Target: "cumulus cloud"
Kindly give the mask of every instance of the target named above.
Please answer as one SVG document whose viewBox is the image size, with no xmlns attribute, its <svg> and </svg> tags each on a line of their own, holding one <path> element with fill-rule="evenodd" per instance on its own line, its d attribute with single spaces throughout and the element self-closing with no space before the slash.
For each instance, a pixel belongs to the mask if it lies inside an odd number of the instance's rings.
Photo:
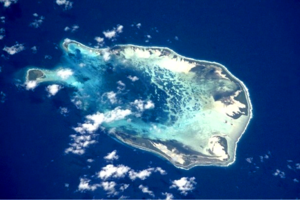
<svg viewBox="0 0 300 200">
<path fill-rule="evenodd" d="M 4 7 L 8 7 L 13 3 L 17 3 L 18 0 L 0 0 L 0 3 L 3 3 L 4 5 Z"/>
<path fill-rule="evenodd" d="M 96 41 L 99 48 L 100 45 L 100 47 L 104 45 L 104 38 L 97 36 L 94 38 Z"/>
<path fill-rule="evenodd" d="M 189 177 L 182 177 L 181 179 L 172 181 L 172 186 L 171 184 L 170 188 L 175 188 L 179 190 L 181 194 L 186 195 L 187 195 L 187 193 L 193 190 L 194 190 L 194 186 L 198 183 L 195 182 L 195 177 L 187 178 Z"/>
<path fill-rule="evenodd" d="M 276 169 L 276 171 L 272 174 L 275 176 L 279 176 L 281 178 L 285 178 L 285 172 L 282 171 L 278 169 Z"/>
<path fill-rule="evenodd" d="M 92 135 L 70 135 L 70 136 L 72 139 L 72 143 L 70 143 L 70 147 L 65 150 L 65 153 L 71 153 L 81 155 L 85 153 L 85 149 L 92 144 L 95 144 L 97 141 L 93 139 L 95 137 Z"/>
<path fill-rule="evenodd" d="M 122 184 L 120 187 L 121 192 L 122 191 L 126 190 L 129 186 L 129 184 Z"/>
<path fill-rule="evenodd" d="M 117 81 L 118 86 L 117 89 L 120 90 L 124 90 L 126 86 L 120 79 L 119 81 Z"/>
<path fill-rule="evenodd" d="M 129 178 L 132 180 L 134 180 L 138 178 L 142 180 L 144 180 L 150 176 L 154 170 L 154 168 L 147 168 L 149 169 L 142 170 L 138 172 L 136 172 L 133 170 L 129 171 Z"/>
<path fill-rule="evenodd" d="M 5 23 L 5 16 L 1 16 L 0 19 L 2 23 Z M 1 1 L 2 0 L 0 0 L 0 1 Z"/>
<path fill-rule="evenodd" d="M 20 52 L 24 50 L 25 48 L 23 44 L 18 44 L 18 43 L 10 47 L 5 46 L 5 47 L 2 49 L 8 53 L 8 54 L 13 55 Z"/>
<path fill-rule="evenodd" d="M 153 197 L 155 196 L 153 192 L 149 190 L 149 188 L 145 186 L 141 185 L 139 185 L 139 189 L 144 193 L 146 193 Z"/>
<path fill-rule="evenodd" d="M 38 47 L 34 46 L 31 48 L 32 52 L 33 53 L 35 53 L 33 54 L 37 53 L 37 48 Z"/>
<path fill-rule="evenodd" d="M 104 36 L 109 39 L 113 39 L 112 40 L 120 33 L 122 33 L 123 29 L 123 26 L 122 25 L 118 25 L 117 27 L 112 29 L 112 30 L 103 31 Z"/>
<path fill-rule="evenodd" d="M 166 200 L 172 200 L 174 198 L 173 194 L 165 192 L 166 193 L 162 193 L 165 197 L 166 195 Z"/>
<path fill-rule="evenodd" d="M 131 114 L 131 111 L 128 109 L 124 109 L 126 110 L 121 109 L 118 107 L 113 110 L 109 112 L 105 113 L 105 117 L 104 122 L 108 123 L 119 120 L 123 119 L 127 116 Z"/>
<path fill-rule="evenodd" d="M 64 115 L 62 116 L 67 116 L 67 115 L 69 112 L 68 108 L 64 107 L 59 107 L 59 110 L 60 114 Z"/>
<path fill-rule="evenodd" d="M 145 109 L 150 109 L 154 108 L 154 103 L 153 102 L 149 100 L 149 102 L 148 100 L 144 106 Z"/>
<path fill-rule="evenodd" d="M 131 103 L 131 105 L 135 106 L 135 107 L 138 111 L 142 112 L 147 109 L 151 109 L 154 108 L 154 103 L 150 100 L 149 100 L 146 102 L 143 101 L 138 99 Z"/>
<path fill-rule="evenodd" d="M 137 179 L 145 180 L 147 178 L 153 173 L 151 172 L 158 172 L 164 175 L 166 174 L 165 170 L 161 169 L 160 167 L 154 168 L 150 168 L 139 171 L 136 171 L 127 166 L 123 165 L 119 165 L 115 166 L 113 164 L 109 164 L 104 167 L 101 170 L 98 174 L 98 177 L 104 180 L 106 180 L 112 178 L 123 178 L 128 175 L 129 178 L 133 181 Z M 111 153 L 107 155 L 110 157 L 110 156 Z"/>
<path fill-rule="evenodd" d="M 56 95 L 56 94 L 62 87 L 56 84 L 51 85 L 47 86 L 46 90 L 49 94 L 49 96 L 53 96 Z"/>
<path fill-rule="evenodd" d="M 91 185 L 90 182 L 92 180 L 90 180 L 86 178 L 80 178 L 80 182 L 78 188 L 78 190 L 82 192 L 85 191 L 93 191 L 97 189 L 100 185 L 99 184 L 95 184 Z"/>
<path fill-rule="evenodd" d="M 98 173 L 98 177 L 105 180 L 111 178 L 121 178 L 125 177 L 128 172 L 130 169 L 129 167 L 122 165 L 115 166 L 111 164 L 108 165 L 102 168 L 102 170 Z"/>
<path fill-rule="evenodd" d="M 111 91 L 103 94 L 106 95 L 106 96 L 112 104 L 115 104 L 117 101 L 116 95 L 117 95 L 115 92 Z"/>
<path fill-rule="evenodd" d="M 161 175 L 165 175 L 168 173 L 160 167 L 157 167 L 155 170 L 155 172 L 159 172 Z"/>
<path fill-rule="evenodd" d="M 0 40 L 2 40 L 5 36 L 5 29 L 4 28 L 0 28 Z"/>
<path fill-rule="evenodd" d="M 104 61 L 108 61 L 110 58 L 110 53 L 108 51 L 104 51 L 103 53 L 103 57 Z"/>
<path fill-rule="evenodd" d="M 71 27 L 66 26 L 64 29 L 64 31 L 71 31 L 72 33 L 78 30 L 79 28 L 79 26 L 78 25 L 74 25 Z"/>
<path fill-rule="evenodd" d="M 98 35 L 97 37 L 93 38 L 99 43 L 100 43 L 104 42 L 104 38 L 99 37 Z"/>
<path fill-rule="evenodd" d="M 60 6 L 63 6 L 65 10 L 68 10 L 72 8 L 73 4 L 73 2 L 66 0 L 56 0 L 56 4 Z"/>
<path fill-rule="evenodd" d="M 70 69 L 62 69 L 57 72 L 57 76 L 61 77 L 64 81 L 65 80 L 69 78 L 69 77 L 73 75 L 73 71 Z"/>
<path fill-rule="evenodd" d="M 35 81 L 29 81 L 25 83 L 27 91 L 28 90 L 32 89 L 30 90 L 32 90 L 37 86 L 37 82 Z"/>
<path fill-rule="evenodd" d="M 129 187 L 129 184 L 120 184 L 119 187 L 119 191 L 117 190 L 117 186 L 119 186 L 115 183 L 117 182 L 111 181 L 103 181 L 102 183 L 101 181 L 100 187 L 102 187 L 105 192 L 106 190 L 108 197 L 115 196 L 119 194 L 119 192 L 123 192 L 125 190 Z"/>
<path fill-rule="evenodd" d="M 110 123 L 119 120 L 123 119 L 127 116 L 131 114 L 131 112 L 128 108 L 124 110 L 119 107 L 116 107 L 115 109 L 108 112 L 104 114 L 99 112 L 98 112 L 95 114 L 86 116 L 86 122 L 82 124 L 79 124 L 79 126 L 74 128 L 75 131 L 82 134 L 87 133 L 92 133 L 96 131 L 102 123 Z"/>
<path fill-rule="evenodd" d="M 116 160 L 120 157 L 116 154 L 118 152 L 115 150 L 110 153 L 108 153 L 108 155 L 103 158 L 108 161 Z"/>
<path fill-rule="evenodd" d="M 39 17 L 41 18 L 34 19 L 34 21 L 28 25 L 35 28 L 41 27 L 40 26 L 43 22 L 44 19 L 46 19 L 42 16 Z M 34 17 L 38 17 L 38 14 L 36 13 L 33 14 Z"/>
<path fill-rule="evenodd" d="M 134 26 L 139 29 L 141 28 L 142 24 L 141 23 L 137 23 L 137 24 L 134 23 L 130 25 L 133 27 L 134 27 Z"/>
<path fill-rule="evenodd" d="M 118 193 L 115 188 L 116 184 L 114 181 L 109 181 L 111 182 L 103 182 L 99 185 L 104 189 L 102 190 L 105 190 L 109 196 L 114 196 L 118 194 Z"/>
<path fill-rule="evenodd" d="M 140 79 L 138 77 L 129 75 L 127 78 L 128 78 L 132 81 L 134 82 Z"/>
</svg>

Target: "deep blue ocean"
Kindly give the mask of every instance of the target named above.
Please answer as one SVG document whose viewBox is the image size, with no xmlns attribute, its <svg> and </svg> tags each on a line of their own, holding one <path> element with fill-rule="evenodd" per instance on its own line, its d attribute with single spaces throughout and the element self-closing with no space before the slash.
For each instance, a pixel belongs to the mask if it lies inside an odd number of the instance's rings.
<svg viewBox="0 0 300 200">
<path fill-rule="evenodd" d="M 132 199 L 155 198 L 166 199 L 165 191 L 175 198 L 235 198 L 300 198 L 300 44 L 300 0 L 277 1 L 261 0 L 241 1 L 191 0 L 182 1 L 172 0 L 157 1 L 149 0 L 105 1 L 99 0 L 71 1 L 39 0 L 24 0 L 12 1 L 8 7 L 0 0 L 0 83 L 0 198 L 128 198 Z M 85 118 L 69 99 L 70 89 L 64 88 L 53 97 L 49 98 L 43 84 L 32 90 L 25 90 L 20 72 L 27 67 L 33 66 L 51 69 L 63 59 L 60 44 L 66 37 L 91 46 L 96 45 L 95 36 L 104 38 L 103 31 L 111 30 L 119 25 L 123 25 L 123 31 L 112 41 L 105 38 L 105 46 L 112 46 L 116 44 L 130 44 L 168 47 L 180 54 L 192 58 L 218 62 L 224 65 L 248 87 L 253 107 L 253 119 L 238 144 L 236 162 L 228 167 L 196 167 L 190 170 L 177 169 L 167 161 L 153 154 L 126 146 L 119 143 L 100 131 L 97 132 L 97 144 L 91 145 L 84 155 L 65 154 L 65 149 L 69 147 L 70 135 L 74 134 L 73 127 Z M 96 178 L 96 174 L 109 163 L 102 158 L 116 149 L 119 159 L 112 162 L 116 165 L 125 165 L 136 171 L 152 168 L 160 167 L 168 173 L 164 175 L 154 172 L 145 180 L 137 179 L 133 181 L 127 177 L 113 180 L 117 185 L 128 184 L 128 188 L 116 195 L 112 195 L 101 187 L 91 191 L 78 189 L 81 178 L 91 179 L 90 184 L 100 184 L 101 180 Z M 177 188 L 170 188 L 174 180 L 178 180 L 184 177 L 195 177 L 194 189 L 188 190 L 185 195 Z M 24 50 L 12 55 L 2 49 L 18 44 L 25 46 Z M 66 107 L 70 110 L 65 116 L 60 113 L 59 107 Z M 139 189 L 140 185 L 146 186 L 152 195 Z"/>
</svg>

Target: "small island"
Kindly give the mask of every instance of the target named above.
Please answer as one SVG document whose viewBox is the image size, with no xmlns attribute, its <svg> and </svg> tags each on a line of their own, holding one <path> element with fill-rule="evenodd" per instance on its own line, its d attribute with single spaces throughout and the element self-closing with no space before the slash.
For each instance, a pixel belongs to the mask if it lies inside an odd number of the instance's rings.
<svg viewBox="0 0 300 200">
<path fill-rule="evenodd" d="M 247 127 L 252 116 L 252 107 L 248 91 L 244 83 L 230 73 L 226 67 L 218 63 L 184 57 L 167 48 L 161 47 L 148 47 L 132 45 L 119 45 L 109 48 L 96 49 L 88 47 L 76 41 L 67 39 L 62 44 L 67 61 L 64 65 L 60 64 L 52 70 L 47 70 L 39 68 L 31 68 L 27 70 L 25 84 L 30 84 L 36 86 L 41 83 L 56 83 L 76 89 L 71 99 L 87 116 L 87 120 L 92 121 L 94 126 L 90 127 L 80 127 L 75 131 L 80 131 L 84 134 L 89 134 L 100 128 L 112 137 L 125 144 L 154 153 L 166 159 L 178 168 L 189 169 L 196 166 L 227 166 L 235 162 L 237 144 Z"/>
</svg>

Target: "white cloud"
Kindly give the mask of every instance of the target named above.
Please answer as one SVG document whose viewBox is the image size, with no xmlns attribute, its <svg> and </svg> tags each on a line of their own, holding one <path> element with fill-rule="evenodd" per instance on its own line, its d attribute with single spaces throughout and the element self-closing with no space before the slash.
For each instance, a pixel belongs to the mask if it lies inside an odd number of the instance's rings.
<svg viewBox="0 0 300 200">
<path fill-rule="evenodd" d="M 171 184 L 170 188 L 176 188 L 182 193 L 180 194 L 187 195 L 187 193 L 193 190 L 194 190 L 194 186 L 198 183 L 195 182 L 195 177 L 188 178 L 186 177 L 182 177 L 181 179 L 172 181 L 172 186 Z"/>
<path fill-rule="evenodd" d="M 100 45 L 100 47 L 104 45 L 104 38 L 98 36 L 94 38 L 97 42 L 98 48 Z"/>
<path fill-rule="evenodd" d="M 79 26 L 77 25 L 73 25 L 71 28 L 67 26 L 64 28 L 64 31 L 68 31 L 71 30 L 69 31 L 74 32 L 78 30 L 79 28 Z"/>
<path fill-rule="evenodd" d="M 85 117 L 89 120 L 75 128 L 73 129 L 77 132 L 83 134 L 87 132 L 90 133 L 92 133 L 97 130 L 102 123 L 104 118 L 104 114 L 97 112 L 97 113 L 93 115 L 89 115 Z"/>
<path fill-rule="evenodd" d="M 56 0 L 57 5 L 62 6 L 64 6 L 64 9 L 67 10 L 71 9 L 73 5 L 73 2 L 66 0 Z"/>
<path fill-rule="evenodd" d="M 56 94 L 62 87 L 56 84 L 51 85 L 47 86 L 47 88 L 46 89 L 49 94 L 49 96 L 53 96 L 56 95 Z"/>
<path fill-rule="evenodd" d="M 154 103 L 153 102 L 149 100 L 148 102 L 147 100 L 147 102 L 144 107 L 146 108 L 144 109 L 150 109 L 154 108 Z"/>
<path fill-rule="evenodd" d="M 112 177 L 115 178 L 121 178 L 125 177 L 128 172 L 130 169 L 129 167 L 122 165 L 115 166 L 111 164 L 108 165 L 102 168 L 102 170 L 98 173 L 98 177 L 105 180 Z"/>
<path fill-rule="evenodd" d="M 44 56 L 45 59 L 50 59 L 48 60 L 52 59 L 52 56 L 48 55 L 47 55 Z"/>
<path fill-rule="evenodd" d="M 142 180 L 144 180 L 150 176 L 154 170 L 153 168 L 149 168 L 138 172 L 133 171 L 135 170 L 130 170 L 129 173 L 129 178 L 132 180 L 134 180 L 138 178 Z"/>
<path fill-rule="evenodd" d="M 8 7 L 13 3 L 17 3 L 18 0 L 0 0 L 0 3 L 3 3 L 4 5 L 4 7 Z"/>
<path fill-rule="evenodd" d="M 79 124 L 79 126 L 73 129 L 77 132 L 83 134 L 87 132 L 90 133 L 92 133 L 96 131 L 102 123 L 111 123 L 111 122 L 123 119 L 127 116 L 131 114 L 131 111 L 127 109 L 123 110 L 119 108 L 121 107 L 116 107 L 115 109 L 108 112 L 104 114 L 99 112 L 98 112 L 95 114 L 86 116 L 86 122 L 82 124 Z"/>
<path fill-rule="evenodd" d="M 250 157 L 245 159 L 248 163 L 252 163 L 253 161 L 253 157 Z"/>
<path fill-rule="evenodd" d="M 13 55 L 20 52 L 24 50 L 25 48 L 23 44 L 18 44 L 17 42 L 17 44 L 10 47 L 5 46 L 5 47 L 2 49 L 8 53 L 8 54 Z"/>
<path fill-rule="evenodd" d="M 120 90 L 124 90 L 126 86 L 120 79 L 119 81 L 117 81 L 118 86 L 117 89 Z"/>
<path fill-rule="evenodd" d="M 111 182 L 103 182 L 100 184 L 104 191 L 105 190 L 109 196 L 114 196 L 118 194 L 118 193 L 115 188 L 116 184 L 114 181 L 109 181 Z"/>
<path fill-rule="evenodd" d="M 98 184 L 90 185 L 89 182 L 90 184 L 90 180 L 86 178 L 80 178 L 80 182 L 78 188 L 78 190 L 82 192 L 83 191 L 90 190 L 88 191 L 93 191 L 97 189 L 100 185 Z"/>
<path fill-rule="evenodd" d="M 140 79 L 138 77 L 129 75 L 127 78 L 128 78 L 132 81 L 134 82 Z"/>
<path fill-rule="evenodd" d="M 158 172 L 162 175 L 166 175 L 167 173 L 162 168 L 158 167 L 156 168 L 150 168 L 142 170 L 138 172 L 134 171 L 135 170 L 130 170 L 128 175 L 131 180 L 134 180 L 138 178 L 142 180 L 144 180 L 149 177 L 152 173 L 153 172 Z"/>
<path fill-rule="evenodd" d="M 279 176 L 281 178 L 285 178 L 285 172 L 278 170 L 280 169 L 275 169 L 277 170 L 272 174 L 275 176 Z"/>
<path fill-rule="evenodd" d="M 139 111 L 143 111 L 144 109 L 143 101 L 141 100 L 136 100 L 132 103 L 130 104 L 134 105 Z"/>
<path fill-rule="evenodd" d="M 115 104 L 117 102 L 116 93 L 115 93 L 113 91 L 105 93 L 107 97 L 112 104 Z"/>
<path fill-rule="evenodd" d="M 29 81 L 24 84 L 26 84 L 26 88 L 27 90 L 32 89 L 32 90 L 37 86 L 37 82 L 35 81 Z"/>
<path fill-rule="evenodd" d="M 94 140 L 93 139 L 93 135 L 70 135 L 70 138 L 71 136 L 73 142 L 71 144 L 70 142 L 70 147 L 65 150 L 65 153 L 70 153 L 81 155 L 85 153 L 85 149 L 92 144 L 94 144 L 98 141 Z"/>
<path fill-rule="evenodd" d="M 5 29 L 4 28 L 0 28 L 0 40 L 2 40 L 5 36 Z"/>
<path fill-rule="evenodd" d="M 131 114 L 131 111 L 128 109 L 123 110 L 118 107 L 113 110 L 109 112 L 105 113 L 105 117 L 104 122 L 108 123 L 119 120 L 123 119 L 127 116 Z"/>
<path fill-rule="evenodd" d="M 153 198 L 155 196 L 153 192 L 149 190 L 149 188 L 145 186 L 141 185 L 140 184 L 139 189 L 144 193 L 146 193 L 152 196 Z"/>
<path fill-rule="evenodd" d="M 72 32 L 74 32 L 79 29 L 79 26 L 77 25 L 73 25 L 71 31 Z"/>
<path fill-rule="evenodd" d="M 112 31 L 104 31 L 103 33 L 105 37 L 110 39 L 116 36 L 116 31 L 114 30 L 110 30 Z"/>
<path fill-rule="evenodd" d="M 40 26 L 43 22 L 44 18 L 45 19 L 42 15 L 40 18 L 36 19 L 35 18 L 33 22 L 28 25 L 35 28 L 41 27 Z M 37 15 L 36 12 L 35 14 Z"/>
<path fill-rule="evenodd" d="M 70 69 L 62 69 L 57 72 L 57 76 L 61 77 L 64 81 L 65 80 L 69 78 L 69 77 L 73 75 L 73 71 Z"/>
<path fill-rule="evenodd" d="M 123 26 L 122 25 L 118 25 L 117 27 L 112 29 L 112 30 L 103 31 L 104 36 L 109 39 L 114 39 L 120 32 L 121 34 L 123 30 Z"/>
<path fill-rule="evenodd" d="M 66 116 L 69 112 L 68 108 L 64 107 L 59 107 L 59 111 L 61 115 L 62 114 L 64 116 Z"/>
<path fill-rule="evenodd" d="M 108 161 L 116 160 L 120 157 L 116 154 L 118 152 L 115 150 L 110 153 L 108 153 L 108 155 L 103 158 Z"/>
<path fill-rule="evenodd" d="M 128 175 L 129 178 L 133 181 L 137 179 L 138 178 L 142 180 L 144 180 L 149 177 L 152 173 L 153 172 L 159 172 L 163 175 L 165 175 L 167 173 L 159 167 L 155 169 L 156 168 L 150 168 L 142 170 L 137 172 L 133 170 L 129 167 L 121 164 L 121 165 L 114 166 L 113 164 L 109 164 L 107 165 L 101 169 L 101 171 L 97 173 L 99 178 L 106 180 L 112 178 L 123 178 Z M 106 157 L 112 158 L 112 153 L 108 154 Z M 113 156 L 115 155 L 114 153 Z"/>
<path fill-rule="evenodd" d="M 168 173 L 160 167 L 156 167 L 155 172 L 159 172 L 161 175 L 165 175 Z"/>
<path fill-rule="evenodd" d="M 104 38 L 98 37 L 98 36 L 94 38 L 98 43 L 100 43 L 104 42 Z"/>
<path fill-rule="evenodd" d="M 172 200 L 174 198 L 173 194 L 165 192 L 166 193 L 162 193 L 165 197 L 166 195 L 166 200 Z"/>
<path fill-rule="evenodd" d="M 122 191 L 126 190 L 129 186 L 129 184 L 122 184 L 120 187 L 121 192 Z"/>
<path fill-rule="evenodd" d="M 154 108 L 154 103 L 150 100 L 149 100 L 145 103 L 144 101 L 140 100 L 136 100 L 130 104 L 133 105 L 137 108 L 136 109 L 142 112 L 146 109 L 150 109 Z"/>
<path fill-rule="evenodd" d="M 35 53 L 33 54 L 37 53 L 37 48 L 38 47 L 34 46 L 31 48 L 32 52 L 33 53 Z"/>
<path fill-rule="evenodd" d="M 104 51 L 103 56 L 104 61 L 108 61 L 110 58 L 110 53 L 108 51 Z"/>
<path fill-rule="evenodd" d="M 87 159 L 87 162 L 91 163 L 95 161 L 92 159 Z"/>
<path fill-rule="evenodd" d="M 122 25 L 118 25 L 116 30 L 117 30 L 118 33 L 122 33 L 123 29 L 123 26 Z"/>
</svg>

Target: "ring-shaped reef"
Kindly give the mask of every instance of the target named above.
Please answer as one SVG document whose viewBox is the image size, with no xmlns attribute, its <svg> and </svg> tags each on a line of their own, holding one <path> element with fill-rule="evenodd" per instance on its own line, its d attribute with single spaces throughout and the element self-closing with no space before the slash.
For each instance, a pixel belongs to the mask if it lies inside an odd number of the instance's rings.
<svg viewBox="0 0 300 200">
<path fill-rule="evenodd" d="M 52 70 L 48 70 L 40 68 L 28 68 L 26 75 L 26 84 L 37 85 L 42 82 L 55 83 L 74 88 L 73 100 L 80 109 L 93 114 L 86 118 L 93 121 L 94 128 L 84 127 L 77 131 L 94 131 L 95 127 L 107 132 L 110 136 L 127 145 L 151 152 L 163 157 L 179 168 L 189 169 L 195 166 L 228 166 L 235 161 L 237 143 L 246 129 L 252 116 L 252 107 L 247 89 L 243 82 L 230 73 L 227 68 L 219 63 L 192 59 L 179 55 L 169 48 L 157 47 L 148 47 L 133 45 L 117 45 L 113 47 L 99 49 L 91 48 L 73 40 L 65 39 L 62 46 L 69 63 L 65 66 L 58 66 Z M 102 116 L 101 120 L 95 116 Z"/>
</svg>

